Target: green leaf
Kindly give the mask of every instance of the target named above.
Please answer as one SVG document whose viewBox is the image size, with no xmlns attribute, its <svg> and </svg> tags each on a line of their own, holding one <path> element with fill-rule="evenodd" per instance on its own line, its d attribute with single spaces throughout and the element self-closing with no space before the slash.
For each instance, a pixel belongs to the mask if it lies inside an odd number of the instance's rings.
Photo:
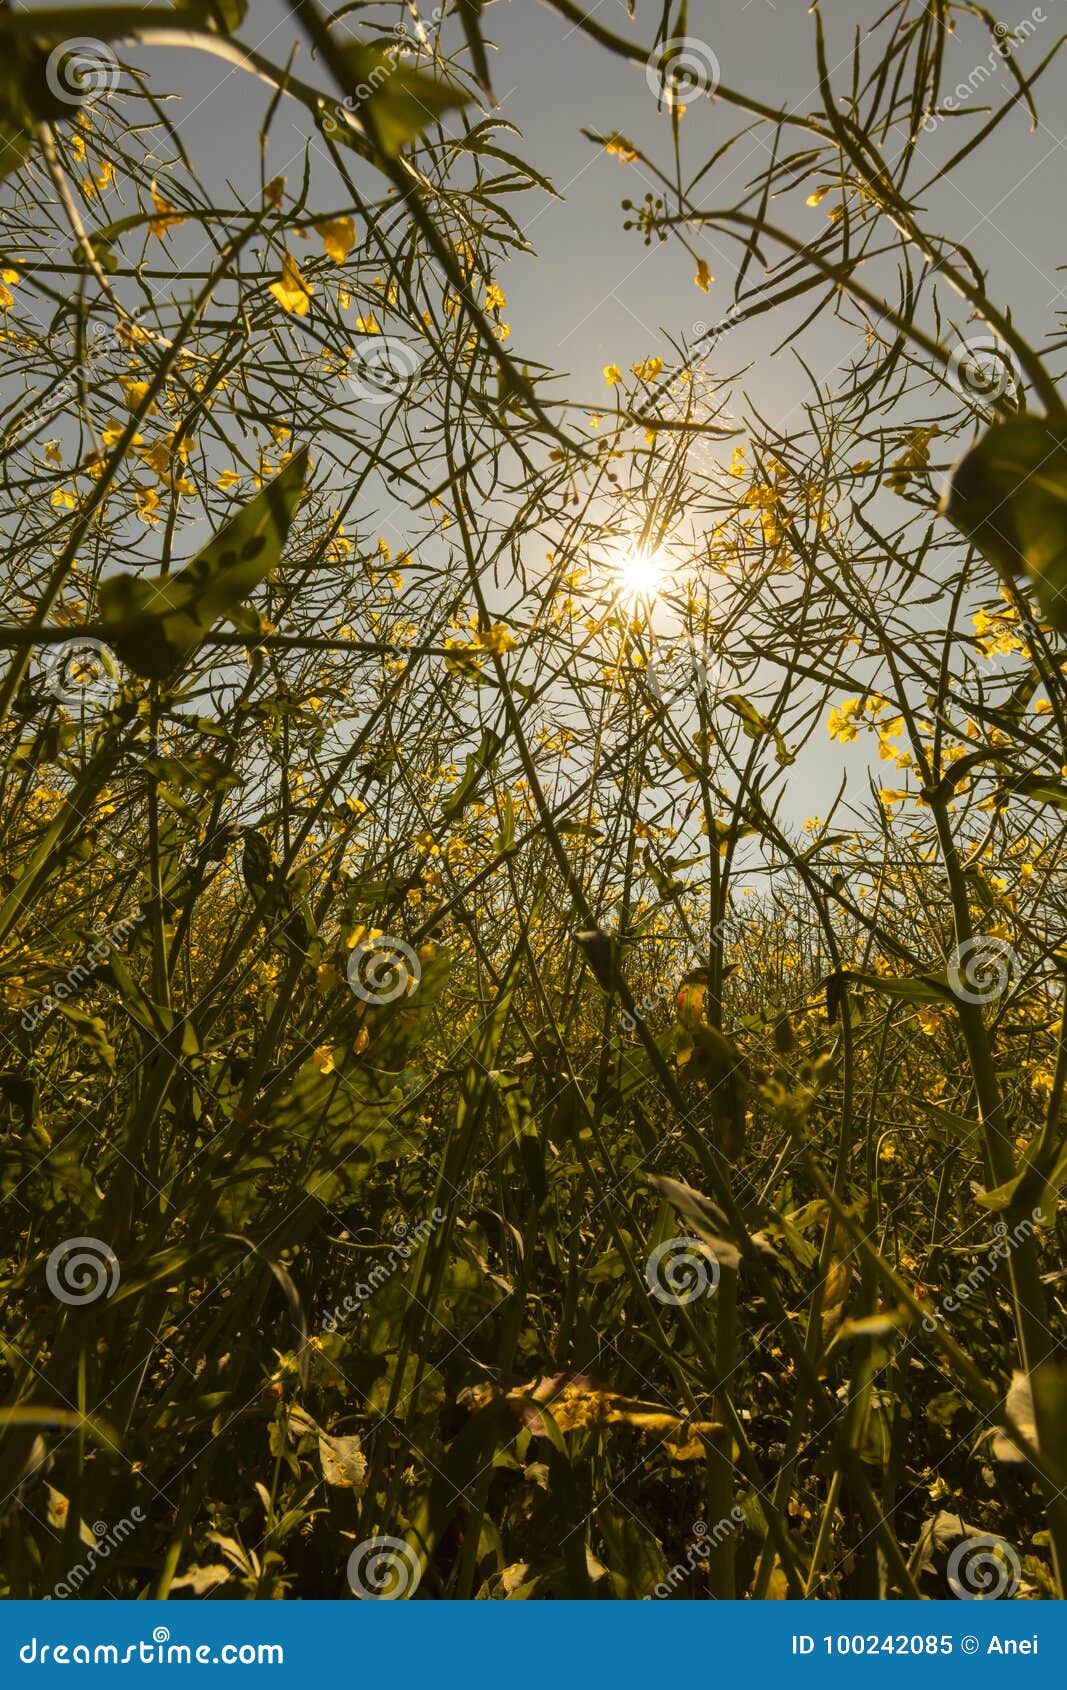
<svg viewBox="0 0 1067 1690">
<path fill-rule="evenodd" d="M 724 696 L 723 700 L 740 718 L 746 736 L 755 740 L 768 737 L 773 738 L 776 749 L 776 760 L 780 766 L 787 766 L 795 762 L 795 756 L 788 749 L 780 730 L 764 717 L 744 695 L 736 693 Z"/>
<path fill-rule="evenodd" d="M 343 49 L 351 69 L 356 108 L 369 133 L 386 156 L 395 157 L 447 111 L 469 104 L 471 97 L 453 84 L 405 66 L 400 62 L 395 42 L 384 47 L 350 44 Z"/>
<path fill-rule="evenodd" d="M 0 106 L 0 181 L 17 171 L 33 149 L 33 137 L 21 127 L 10 120 L 6 113 L 6 108 Z"/>
<path fill-rule="evenodd" d="M 908 1003 L 923 1004 L 940 1004 L 955 1002 L 953 995 L 946 978 L 940 976 L 928 975 L 912 977 L 897 977 L 851 971 L 845 971 L 845 976 L 856 985 L 880 995 L 898 998 Z"/>
<path fill-rule="evenodd" d="M 217 620 L 231 615 L 277 564 L 306 479 L 308 454 L 305 448 L 176 575 L 149 578 L 127 575 L 108 577 L 99 588 L 99 606 L 108 641 L 119 658 L 140 676 L 157 679 L 167 676 L 194 651 Z"/>
<path fill-rule="evenodd" d="M 70 1023 L 84 1043 L 100 1058 L 112 1073 L 115 1068 L 115 1051 L 108 1038 L 106 1029 L 102 1020 L 85 1012 L 70 1004 L 60 1004 L 58 1008 L 61 1015 Z"/>
<path fill-rule="evenodd" d="M 1067 632 L 1067 427 L 1025 414 L 993 425 L 953 468 L 942 502 L 942 512 L 973 542 L 1006 578 L 1024 574 L 1032 581 L 1043 617 L 1056 629 Z"/>
<path fill-rule="evenodd" d="M 490 729 L 485 729 L 478 750 L 467 755 L 465 773 L 440 814 L 442 822 L 450 823 L 456 820 L 473 800 L 486 774 L 491 773 L 498 753 L 503 743 L 502 736 Z"/>
<path fill-rule="evenodd" d="M 1004 793 L 1024 797 L 1036 803 L 1050 805 L 1062 810 L 1067 810 L 1067 784 L 1050 775 L 1034 772 L 1009 783 L 999 790 Z"/>
<path fill-rule="evenodd" d="M 485 44 L 481 33 L 480 18 L 485 0 L 458 0 L 458 6 L 461 23 L 475 73 L 484 89 L 491 94 L 491 89 Z"/>
</svg>

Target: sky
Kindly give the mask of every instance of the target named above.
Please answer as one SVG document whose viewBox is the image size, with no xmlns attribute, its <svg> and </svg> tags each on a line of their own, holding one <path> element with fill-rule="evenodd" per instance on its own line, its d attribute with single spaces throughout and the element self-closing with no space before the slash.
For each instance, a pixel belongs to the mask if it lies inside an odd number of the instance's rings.
<svg viewBox="0 0 1067 1690">
<path fill-rule="evenodd" d="M 483 13 L 498 115 L 522 131 L 515 149 L 553 183 L 559 198 L 528 194 L 523 230 L 534 251 L 509 263 L 504 277 L 515 350 L 581 378 L 577 391 L 591 403 L 607 401 L 601 370 L 610 361 L 624 366 L 662 347 L 663 332 L 692 335 L 694 323 L 715 321 L 729 303 L 737 253 L 723 237 L 705 236 L 702 251 L 716 282 L 707 296 L 694 286 L 692 263 L 674 242 L 646 247 L 637 232 L 623 232 L 622 198 L 640 199 L 655 183 L 640 164 L 625 165 L 585 139 L 580 130 L 619 131 L 660 163 L 670 167 L 670 123 L 640 65 L 626 64 L 589 40 L 540 0 L 494 0 Z M 924 199 L 927 226 L 963 240 L 991 273 L 991 291 L 1039 334 L 1052 328 L 1067 296 L 1062 237 L 1066 176 L 1061 114 L 1067 104 L 1067 56 L 1054 64 L 1037 89 L 1041 123 L 1035 132 L 1021 108 L 1001 128 L 995 141 Z M 818 106 L 813 20 L 807 0 L 690 0 L 689 34 L 716 63 L 722 83 L 799 113 Z M 213 156 L 230 181 L 259 191 L 257 121 L 266 104 L 263 84 L 208 57 L 165 49 L 135 56 L 162 84 L 185 91 L 183 127 L 200 161 Z M 975 92 L 966 80 L 991 60 L 991 38 L 975 18 L 964 16 L 947 45 L 946 87 L 963 87 L 959 117 L 942 123 L 921 149 L 933 168 L 977 125 L 967 114 L 1002 97 L 1012 84 L 999 62 Z M 731 368 L 752 361 L 749 386 L 770 421 L 783 424 L 808 383 L 788 357 L 768 357 L 773 338 L 759 322 L 735 332 L 727 344 Z M 1019 65 L 1031 69 L 1067 28 L 1067 0 L 1014 1 L 997 15 L 1015 32 L 1029 37 L 1016 49 Z M 728 206 L 767 160 L 767 135 L 747 135 L 695 196 L 697 204 Z M 883 12 L 883 0 L 830 0 L 822 8 L 830 61 L 846 86 L 853 32 L 865 30 Z M 723 102 L 701 98 L 689 104 L 684 121 L 686 155 L 701 160 L 738 128 L 738 115 Z M 280 61 L 298 34 L 284 0 L 252 0 L 240 37 Z M 598 23 L 638 44 L 651 45 L 660 10 L 658 0 L 637 0 L 632 20 L 625 0 L 599 0 L 588 8 Z M 307 133 L 305 116 L 290 105 L 272 135 L 272 162 L 286 163 Z M 805 353 L 817 371 L 832 369 L 844 346 L 830 326 L 805 336 Z M 813 235 L 826 211 L 808 211 L 798 202 L 778 209 L 794 228 Z M 302 47 L 298 67 L 310 80 L 327 82 Z"/>
<path fill-rule="evenodd" d="M 483 13 L 498 115 L 521 132 L 508 144 L 554 184 L 558 199 L 534 190 L 509 205 L 533 250 L 508 262 L 502 273 L 515 358 L 538 360 L 570 375 L 566 390 L 593 408 L 611 406 L 602 368 L 667 353 L 666 336 L 690 338 L 729 307 L 738 253 L 721 235 L 700 235 L 697 249 L 716 279 L 706 294 L 694 285 L 694 262 L 675 242 L 644 244 L 638 232 L 625 232 L 621 201 L 660 187 L 640 162 L 626 164 L 583 137 L 582 128 L 619 133 L 669 169 L 671 125 L 642 66 L 623 62 L 573 29 L 542 0 L 495 0 Z M 1067 107 L 1067 63 L 1059 59 L 1037 89 L 1039 126 L 1017 109 L 979 156 L 922 197 L 924 225 L 963 242 L 989 272 L 991 297 L 1008 305 L 1033 342 L 1053 333 L 1067 295 L 1063 234 L 1067 179 L 1061 114 Z M 799 113 L 819 105 L 813 21 L 807 0 L 744 0 L 741 4 L 690 0 L 688 32 L 724 84 Z M 261 82 L 201 54 L 144 49 L 135 56 L 157 84 L 183 91 L 182 130 L 201 169 L 214 170 L 258 203 L 260 172 L 258 127 L 269 94 Z M 979 20 L 965 15 L 947 45 L 946 85 L 959 112 L 922 139 L 923 180 L 978 126 L 977 107 L 1001 102 L 1012 83 Z M 811 378 L 788 353 L 772 350 L 786 327 L 776 315 L 730 331 L 712 356 L 733 370 L 749 365 L 744 384 L 768 424 L 785 430 L 799 422 Z M 328 89 L 328 77 L 309 57 L 284 0 L 252 0 L 241 37 L 279 63 L 299 38 L 298 73 Z M 998 15 L 1022 41 L 1017 63 L 1031 70 L 1067 28 L 1067 0 L 1015 1 Z M 767 162 L 768 131 L 745 135 L 693 196 L 703 206 L 730 206 Z M 852 43 L 883 12 L 882 0 L 830 0 L 822 7 L 829 59 L 845 88 Z M 699 98 L 689 103 L 683 122 L 686 159 L 703 162 L 743 121 L 723 100 Z M 302 110 L 289 103 L 272 131 L 266 174 L 298 170 L 303 146 L 321 146 Z M 597 0 L 588 7 L 598 23 L 636 43 L 651 44 L 661 8 L 657 0 L 637 0 L 633 19 L 624 0 Z M 826 379 L 856 345 L 855 335 L 828 317 L 804 332 L 803 352 L 810 371 Z M 860 749 L 845 752 L 822 737 L 801 765 L 818 794 L 835 788 L 843 754 L 861 771 Z M 827 210 L 807 208 L 804 187 L 782 197 L 774 214 L 796 233 L 815 235 Z M 729 455 L 730 444 L 707 449 Z"/>
</svg>

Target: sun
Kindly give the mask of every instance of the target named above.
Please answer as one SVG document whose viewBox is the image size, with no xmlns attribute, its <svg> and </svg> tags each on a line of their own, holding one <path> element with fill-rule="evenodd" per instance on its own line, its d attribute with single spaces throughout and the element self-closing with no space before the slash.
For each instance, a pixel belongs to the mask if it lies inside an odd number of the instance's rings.
<svg viewBox="0 0 1067 1690">
<path fill-rule="evenodd" d="M 621 594 L 630 599 L 650 599 L 656 596 L 663 579 L 666 560 L 660 551 L 635 548 L 622 556 L 617 566 Z"/>
</svg>

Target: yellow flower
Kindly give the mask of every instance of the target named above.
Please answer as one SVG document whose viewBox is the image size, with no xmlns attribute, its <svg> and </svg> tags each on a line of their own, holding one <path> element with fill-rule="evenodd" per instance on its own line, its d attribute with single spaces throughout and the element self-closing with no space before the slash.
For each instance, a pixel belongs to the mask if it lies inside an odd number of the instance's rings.
<svg viewBox="0 0 1067 1690">
<path fill-rule="evenodd" d="M 293 257 L 286 251 L 283 256 L 279 280 L 270 285 L 270 291 L 286 312 L 302 317 L 307 314 L 314 289 L 305 281 Z"/>
<path fill-rule="evenodd" d="M 331 1073 L 335 1067 L 334 1051 L 328 1046 L 317 1047 L 313 1053 L 312 1060 L 319 1072 L 325 1075 Z"/>
<path fill-rule="evenodd" d="M 704 259 L 698 260 L 695 281 L 695 285 L 707 293 L 714 279 L 710 272 L 710 268 Z"/>
<path fill-rule="evenodd" d="M 488 285 L 486 293 L 486 308 L 491 311 L 498 311 L 506 306 L 506 297 L 502 289 L 496 283 Z"/>
<path fill-rule="evenodd" d="M 140 405 L 148 393 L 150 384 L 146 381 L 141 381 L 125 377 L 119 377 L 120 385 L 124 394 L 129 409 L 134 410 Z M 150 411 L 155 412 L 154 404 Z"/>
<path fill-rule="evenodd" d="M 159 520 L 160 496 L 154 487 L 138 487 L 135 497 L 140 518 L 148 524 L 155 525 Z"/>
<path fill-rule="evenodd" d="M 498 623 L 480 635 L 480 642 L 485 648 L 498 655 L 502 655 L 516 646 L 517 641 L 504 624 Z"/>
<path fill-rule="evenodd" d="M 149 225 L 150 234 L 161 239 L 168 229 L 181 223 L 186 220 L 176 207 L 159 194 L 153 181 L 150 187 L 150 193 L 157 215 L 150 220 Z"/>
<path fill-rule="evenodd" d="M 114 446 L 118 444 L 124 433 L 124 426 L 114 419 L 103 429 L 101 436 L 102 442 L 105 446 Z M 130 441 L 131 445 L 143 444 L 143 437 L 135 433 Z"/>
<path fill-rule="evenodd" d="M 14 296 L 9 289 L 20 280 L 18 271 L 5 266 L 0 272 L 0 311 L 7 311 L 14 305 Z"/>
<path fill-rule="evenodd" d="M 73 510 L 76 506 L 77 502 L 76 494 L 71 490 L 63 488 L 58 488 L 53 491 L 50 501 L 53 507 Z"/>
<path fill-rule="evenodd" d="M 860 702 L 857 698 L 843 701 L 840 707 L 832 707 L 827 724 L 829 736 L 844 744 L 856 740 L 858 733 L 858 726 L 855 719 L 860 709 Z"/>
<path fill-rule="evenodd" d="M 621 372 L 619 368 L 616 364 L 612 363 L 604 367 L 603 374 L 606 382 L 610 387 L 618 384 L 621 379 Z"/>
<path fill-rule="evenodd" d="M 316 231 L 322 239 L 326 254 L 337 264 L 343 263 L 351 251 L 355 243 L 354 221 L 349 215 L 332 220 L 324 220 L 315 224 Z"/>
<path fill-rule="evenodd" d="M 824 184 L 817 189 L 807 198 L 806 203 L 809 207 L 818 207 L 830 192 L 831 188 L 831 184 Z"/>
<path fill-rule="evenodd" d="M 648 381 L 654 380 L 664 368 L 662 357 L 654 356 L 648 359 L 635 363 L 631 366 L 632 372 L 639 380 Z"/>
<path fill-rule="evenodd" d="M 240 475 L 236 472 L 232 470 L 224 470 L 217 479 L 216 486 L 221 490 L 227 490 L 238 483 L 240 480 Z"/>
<path fill-rule="evenodd" d="M 605 143 L 605 151 L 610 155 L 619 157 L 624 163 L 631 163 L 637 159 L 638 153 L 630 141 L 615 131 L 607 139 Z"/>
<path fill-rule="evenodd" d="M 933 1036 L 938 1032 L 943 1023 L 943 1016 L 938 1010 L 928 1005 L 919 1006 L 917 1013 L 918 1023 L 923 1033 L 927 1036 Z"/>
</svg>

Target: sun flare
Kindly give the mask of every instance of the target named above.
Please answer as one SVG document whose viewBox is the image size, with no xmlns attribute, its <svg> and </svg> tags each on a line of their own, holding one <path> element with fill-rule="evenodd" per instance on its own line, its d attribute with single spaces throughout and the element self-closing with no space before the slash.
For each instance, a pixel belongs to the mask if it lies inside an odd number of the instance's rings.
<svg viewBox="0 0 1067 1690">
<path fill-rule="evenodd" d="M 635 548 L 621 558 L 618 565 L 618 577 L 622 595 L 631 599 L 651 599 L 656 595 L 662 583 L 666 561 L 660 551 L 647 551 Z"/>
</svg>

